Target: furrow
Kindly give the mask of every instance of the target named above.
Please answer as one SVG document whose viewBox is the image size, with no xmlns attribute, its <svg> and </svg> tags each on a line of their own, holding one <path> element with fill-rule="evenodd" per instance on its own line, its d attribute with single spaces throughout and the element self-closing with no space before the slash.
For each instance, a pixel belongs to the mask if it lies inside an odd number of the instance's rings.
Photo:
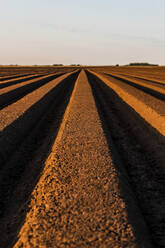
<svg viewBox="0 0 165 248">
<path fill-rule="evenodd" d="M 32 195 L 31 201 L 26 219 L 19 233 L 18 239 L 14 247 L 86 247 L 131 247 L 152 247 L 148 238 L 145 226 L 134 204 L 134 200 L 125 179 L 119 182 L 119 178 L 111 157 L 109 149 L 101 124 L 90 86 L 85 75 L 84 71 L 82 71 L 77 81 L 69 104 L 64 116 L 62 124 L 50 155 L 46 162 L 45 168 L 41 177 Z M 130 198 L 130 203 L 133 212 L 132 217 L 128 216 L 126 202 L 122 199 L 123 194 L 120 189 L 122 185 L 129 194 L 126 198 Z M 138 219 L 141 232 L 134 232 L 131 219 L 136 217 Z"/>
<path fill-rule="evenodd" d="M 165 188 L 164 184 L 165 178 L 165 169 L 164 171 L 165 157 L 164 151 L 165 145 L 165 138 L 161 134 L 151 127 L 149 123 L 144 120 L 140 115 L 120 98 L 117 91 L 110 88 L 106 80 L 102 80 L 89 72 L 87 72 L 88 77 L 102 121 L 107 137 L 111 145 L 111 138 L 115 146 L 122 162 L 122 166 L 126 169 L 130 184 L 137 200 L 137 203 L 145 220 L 149 230 L 151 239 L 156 247 L 165 247 L 165 226 L 164 221 L 165 213 L 164 209 L 165 199 L 165 194 L 164 196 Z"/>
<path fill-rule="evenodd" d="M 122 78 L 127 79 L 141 85 L 149 88 L 154 89 L 154 90 L 159 92 L 165 94 L 165 84 L 163 84 L 159 82 L 154 82 L 148 79 L 141 78 L 136 76 L 128 75 L 119 74 L 119 78 L 121 76 Z"/>
<path fill-rule="evenodd" d="M 19 83 L 27 81 L 33 79 L 43 76 L 45 75 L 43 74 L 44 75 L 40 74 L 36 74 L 38 75 L 30 75 L 29 77 L 29 75 L 25 77 L 18 78 L 10 80 L 8 80 L 2 83 L 0 83 L 0 89 L 1 89 L 14 85 L 18 84 Z M 1 94 L 1 90 L 0 91 Z"/>
<path fill-rule="evenodd" d="M 18 127 L 22 126 L 22 132 L 16 135 L 17 140 L 13 141 L 15 146 L 14 150 L 8 159 L 0 176 L 0 206 L 1 214 L 0 229 L 1 235 L 0 239 L 1 247 L 13 247 L 12 243 L 15 238 L 21 224 L 25 216 L 26 212 L 22 211 L 35 185 L 39 179 L 44 166 L 44 162 L 48 155 L 58 131 L 60 123 L 74 86 L 74 84 L 79 72 L 75 72 L 65 78 L 58 84 L 47 94 L 27 111 L 25 113 L 22 118 L 15 123 L 15 132 Z M 15 217 L 17 212 L 17 219 Z"/>
<path fill-rule="evenodd" d="M 154 126 L 156 128 L 162 132 L 164 132 L 165 128 L 164 124 L 165 110 L 165 105 L 164 101 L 158 99 L 148 94 L 141 90 L 136 88 L 129 84 L 122 82 L 119 80 L 109 76 L 98 74 L 100 78 L 103 78 L 109 83 L 110 87 L 115 88 L 113 89 L 118 89 L 120 88 L 121 93 L 129 103 L 132 107 L 136 106 L 137 110 L 136 110 L 139 114 L 139 111 L 146 120 L 150 122 L 150 124 Z M 139 104 L 139 110 L 137 107 Z"/>
<path fill-rule="evenodd" d="M 13 87 L 16 89 L 14 89 L 9 91 L 8 92 L 9 89 L 4 89 L 8 91 L 7 92 L 4 93 L 0 95 L 0 109 L 2 109 L 7 106 L 17 101 L 26 95 L 40 87 L 46 84 L 50 81 L 60 76 L 62 74 L 54 74 L 52 75 L 45 76 L 39 79 L 35 79 L 28 81 L 22 83 L 22 84 Z M 9 87 L 10 88 L 11 90 L 11 87 Z"/>
<path fill-rule="evenodd" d="M 152 84 L 156 86 L 158 86 L 164 89 L 165 85 L 165 82 L 160 80 L 156 80 L 152 78 L 143 77 L 143 76 L 144 75 L 140 76 L 129 74 L 122 74 L 120 75 L 127 76 L 128 77 L 137 79 L 142 81 L 145 82 Z"/>
<path fill-rule="evenodd" d="M 47 78 L 53 75 L 64 75 L 62 74 L 57 73 L 57 74 L 41 75 L 39 77 L 32 79 L 28 79 L 24 81 L 23 79 L 23 81 L 21 80 L 18 84 L 16 83 L 9 85 L 8 86 L 1 89 L 0 90 L 0 96 L 11 91 L 16 90 L 16 89 L 29 84 L 36 82 L 42 79 Z M 12 80 L 12 83 L 14 80 L 16 79 Z M 11 83 L 10 81 L 9 83 Z"/>
<path fill-rule="evenodd" d="M 34 127 L 38 119 L 40 119 L 44 112 L 44 110 L 46 114 L 46 109 L 48 104 L 52 104 L 52 102 L 56 100 L 58 92 L 62 91 L 62 85 L 66 84 L 70 77 L 74 77 L 75 74 L 68 74 L 63 76 L 56 80 L 56 79 L 53 80 L 46 85 L 37 90 L 21 99 L 17 102 L 0 111 L 1 115 L 0 120 L 0 145 L 1 149 L 0 150 L 0 165 L 1 163 L 0 169 L 2 169 L 7 161 L 12 152 L 14 152 L 17 148 L 19 144 L 24 138 L 30 129 Z M 21 127 L 25 124 L 24 128 Z"/>
<path fill-rule="evenodd" d="M 7 76 L 0 78 L 0 82 L 8 80 L 17 78 L 31 75 L 31 73 L 28 73 L 19 75 L 18 74 L 10 76 Z"/>
<path fill-rule="evenodd" d="M 155 86 L 152 86 L 152 88 L 146 83 L 142 83 L 136 80 L 131 79 L 131 80 L 126 77 L 121 76 L 113 74 L 108 74 L 106 75 L 114 78 L 120 80 L 120 81 L 130 85 L 145 92 L 146 93 L 151 95 L 152 96 L 157 98 L 158 99 L 165 101 L 165 89 L 159 88 Z"/>
</svg>

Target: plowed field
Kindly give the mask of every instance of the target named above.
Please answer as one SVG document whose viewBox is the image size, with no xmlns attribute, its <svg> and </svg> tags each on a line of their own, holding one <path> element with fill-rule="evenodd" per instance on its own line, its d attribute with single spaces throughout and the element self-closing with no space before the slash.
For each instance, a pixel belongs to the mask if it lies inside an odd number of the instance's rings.
<svg viewBox="0 0 165 248">
<path fill-rule="evenodd" d="M 84 69 L 74 68 L 33 67 L 11 68 L 4 67 L 0 74 L 0 217 L 0 247 L 4 248 L 43 247 L 101 247 L 114 248 L 122 247 L 135 248 L 165 247 L 165 86 L 165 68 L 153 68 L 89 67 Z"/>
</svg>

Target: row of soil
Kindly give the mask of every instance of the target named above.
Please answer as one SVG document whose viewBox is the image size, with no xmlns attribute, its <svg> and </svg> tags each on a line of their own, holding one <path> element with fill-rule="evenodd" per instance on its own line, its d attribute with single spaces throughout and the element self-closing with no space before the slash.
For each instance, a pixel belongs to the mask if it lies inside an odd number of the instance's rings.
<svg viewBox="0 0 165 248">
<path fill-rule="evenodd" d="M 10 125 L 7 128 L 9 132 L 2 131 L 4 134 L 0 142 L 3 142 L 3 147 L 9 147 L 6 150 L 6 155 L 3 164 L 3 169 L 0 176 L 0 207 L 1 221 L 0 227 L 1 237 L 0 239 L 1 247 L 13 247 L 13 242 L 16 237 L 20 227 L 23 222 L 28 210 L 25 206 L 28 202 L 29 197 L 39 179 L 44 166 L 45 161 L 51 149 L 51 147 L 57 134 L 60 123 L 74 86 L 74 85 L 79 73 L 78 71 L 71 74 L 56 85 L 44 96 L 39 101 L 34 104 L 21 116 Z M 13 136 L 11 137 L 11 132 Z"/>
<path fill-rule="evenodd" d="M 36 75 L 30 75 L 22 77 L 18 77 L 13 79 L 8 80 L 4 80 L 3 83 L 0 83 L 0 89 L 1 89 L 14 85 L 19 84 L 19 83 L 27 81 L 33 79 L 43 76 L 45 75 L 38 74 Z M 1 90 L 0 92 L 1 94 Z"/>
<path fill-rule="evenodd" d="M 38 101 L 47 93 L 61 81 L 71 74 L 69 73 L 67 73 L 55 79 L 51 80 L 47 83 L 28 94 L 27 94 L 23 97 L 17 101 L 0 110 L 0 128 L 1 134 L 4 129 L 4 128 L 8 126 L 17 119 L 25 112 L 34 104 Z"/>
<path fill-rule="evenodd" d="M 90 82 L 102 123 L 104 129 L 110 146 L 112 140 L 118 152 L 123 167 L 126 169 L 129 181 L 136 198 L 137 204 L 139 207 L 148 227 L 151 239 L 156 247 L 165 247 L 165 225 L 164 219 L 165 213 L 164 211 L 165 197 L 164 193 L 165 189 L 164 185 L 165 177 L 165 172 L 164 168 L 165 158 L 164 150 L 165 144 L 165 138 L 153 128 L 127 104 L 109 87 L 101 80 L 91 73 L 87 71 L 88 80 Z"/>
<path fill-rule="evenodd" d="M 7 81 L 1 85 L 4 87 L 1 89 L 0 90 L 0 96 L 4 94 L 14 90 L 23 86 L 27 85 L 31 83 L 36 82 L 41 79 L 43 79 L 51 76 L 55 74 L 50 74 L 48 75 L 42 75 L 38 77 L 32 79 L 26 78 L 24 78 L 24 77 L 17 81 L 17 78 L 15 81 L 15 79 Z"/>
<path fill-rule="evenodd" d="M 165 114 L 164 101 L 161 100 L 156 98 L 149 94 L 148 94 L 140 89 L 134 87 L 133 85 L 125 83 L 120 80 L 105 74 L 102 75 L 107 79 L 111 85 L 115 85 L 119 87 L 129 94 L 136 98 L 137 99 L 142 102 L 150 108 L 152 109 L 161 116 L 165 116 Z"/>
<path fill-rule="evenodd" d="M 144 224 L 135 205 L 132 194 L 126 178 L 120 177 L 116 171 L 111 154 L 101 124 L 90 85 L 89 84 L 85 72 L 81 71 L 77 81 L 56 140 L 51 153 L 47 160 L 43 174 L 32 195 L 26 220 L 20 231 L 18 241 L 14 247 L 96 247 L 128 247 L 132 248 L 139 247 L 152 247 L 148 239 Z M 130 208 L 132 212 L 132 216 L 128 215 L 127 208 L 123 191 L 126 193 Z M 132 219 L 138 219 L 138 225 L 133 226 Z M 134 230 L 135 226 L 137 227 L 135 232 Z"/>
<path fill-rule="evenodd" d="M 129 67 L 122 67 L 106 66 L 101 67 L 92 67 L 88 69 L 92 69 L 95 71 L 102 73 L 110 73 L 123 74 L 134 75 L 134 76 L 147 78 L 151 80 L 165 82 L 165 67 Z"/>
<path fill-rule="evenodd" d="M 2 77 L 0 77 L 0 83 L 4 81 L 13 79 L 21 77 L 29 76 L 33 74 L 34 73 L 28 73 L 24 74 L 18 74 L 10 75 Z"/>
<path fill-rule="evenodd" d="M 143 75 L 139 76 L 134 75 L 130 74 L 121 74 L 121 75 L 136 79 L 137 79 L 143 82 L 148 83 L 155 86 L 158 86 L 163 89 L 165 88 L 165 82 L 161 81 L 162 80 L 157 80 L 153 78 L 152 79 L 150 78 L 144 77 Z"/>
<path fill-rule="evenodd" d="M 16 89 L 21 87 L 38 81 L 45 78 L 49 78 L 51 76 L 56 75 L 56 77 L 63 75 L 62 73 L 55 73 L 57 74 L 36 75 L 34 76 L 38 76 L 32 79 L 26 78 L 28 77 L 24 78 L 24 77 L 17 80 L 17 79 L 7 81 L 1 85 L 3 85 L 3 87 L 4 88 L 0 89 L 0 95 L 2 95 L 8 92 Z"/>
<path fill-rule="evenodd" d="M 148 79 L 149 80 L 138 77 L 128 75 L 118 74 L 114 74 L 117 75 L 122 78 L 133 81 L 134 82 L 139 84 L 140 85 L 145 86 L 149 88 L 153 89 L 161 93 L 164 93 L 165 95 L 165 84 L 160 82 L 161 81 L 157 82 L 154 82 Z"/>
<path fill-rule="evenodd" d="M 143 81 L 148 83 L 152 83 L 152 84 L 157 86 L 160 85 L 163 87 L 164 87 L 165 81 L 165 77 L 160 78 L 158 79 L 154 77 L 156 75 L 152 75 L 152 68 L 149 75 L 146 75 L 142 73 L 136 74 L 137 73 L 132 73 L 130 72 L 132 71 L 128 70 L 124 72 L 115 70 L 99 70 L 95 69 L 97 70 L 92 70 L 97 72 L 100 73 L 111 74 L 115 74 L 125 76 L 127 76 L 131 78 L 135 78 Z"/>
<path fill-rule="evenodd" d="M 3 89 L 0 92 L 0 109 L 1 109 L 17 101 L 26 95 L 40 87 L 46 84 L 52 80 L 62 75 L 58 73 L 56 74 L 44 76 L 40 78 L 34 79 L 19 83 L 20 84 L 13 85 Z"/>
<path fill-rule="evenodd" d="M 30 124 L 26 126 L 29 128 L 29 125 L 32 125 L 33 121 L 33 119 L 31 120 L 26 113 L 38 102 L 42 101 L 45 95 L 49 94 L 59 83 L 70 75 L 71 74 L 64 74 L 64 75 L 55 79 L 51 80 L 46 84 L 30 93 L 26 95 L 14 103 L 9 105 L 1 110 L 0 113 L 0 127 L 1 135 L 0 134 L 1 145 L 3 142 L 4 146 L 1 147 L 1 157 L 0 162 L 1 160 L 1 166 L 0 168 L 2 168 L 3 162 L 7 161 L 9 155 L 15 147 L 16 142 L 18 143 L 23 138 L 22 136 L 25 131 L 26 134 L 26 129 L 21 129 L 21 125 L 22 119 L 25 115 L 26 120 L 23 120 L 28 123 Z"/>
<path fill-rule="evenodd" d="M 77 69 L 77 68 L 73 66 L 74 67 L 66 67 L 44 66 L 40 66 L 32 67 L 34 66 L 24 67 L 1 67 L 0 65 L 0 79 L 1 77 L 3 81 L 3 78 L 19 76 L 31 74 L 42 74 L 59 73 L 67 73 L 72 72 L 72 71 Z"/>
<path fill-rule="evenodd" d="M 161 100 L 165 101 L 165 89 L 160 88 L 155 86 L 153 86 L 150 84 L 145 83 L 137 80 L 130 79 L 124 76 L 113 74 L 106 74 L 106 75 L 114 78 L 120 80 L 120 81 L 132 86 L 143 91 L 144 92 L 151 95 L 152 96 L 160 100 Z"/>
</svg>

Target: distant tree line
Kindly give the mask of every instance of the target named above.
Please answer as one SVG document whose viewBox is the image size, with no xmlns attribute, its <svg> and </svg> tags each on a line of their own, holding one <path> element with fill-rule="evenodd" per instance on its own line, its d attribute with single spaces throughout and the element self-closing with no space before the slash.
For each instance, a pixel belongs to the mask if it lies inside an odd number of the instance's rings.
<svg viewBox="0 0 165 248">
<path fill-rule="evenodd" d="M 129 66 L 160 66 L 157 64 L 152 64 L 145 62 L 133 62 L 135 63 L 130 63 Z"/>
<path fill-rule="evenodd" d="M 71 64 L 71 66 L 82 66 L 79 64 Z"/>
<path fill-rule="evenodd" d="M 53 64 L 53 66 L 63 66 L 63 64 Z"/>
<path fill-rule="evenodd" d="M 81 64 L 70 64 L 70 66 L 81 66 Z M 65 66 L 62 64 L 53 64 L 53 66 Z"/>
</svg>

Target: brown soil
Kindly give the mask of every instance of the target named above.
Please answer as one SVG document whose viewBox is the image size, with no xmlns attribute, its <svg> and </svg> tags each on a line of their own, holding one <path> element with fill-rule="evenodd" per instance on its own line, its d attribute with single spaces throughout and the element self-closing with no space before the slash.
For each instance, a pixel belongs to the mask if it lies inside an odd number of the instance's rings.
<svg viewBox="0 0 165 248">
<path fill-rule="evenodd" d="M 43 76 L 45 75 L 38 74 L 34 74 L 29 76 L 23 77 L 19 77 L 12 79 L 8 80 L 4 80 L 4 81 L 0 83 L 0 89 L 6 88 L 7 87 L 12 86 L 16 84 L 20 84 L 19 83 L 27 81 L 33 79 L 38 78 L 42 76 Z"/>
<path fill-rule="evenodd" d="M 128 75 L 130 74 L 126 75 L 128 74 L 120 74 L 126 76 L 128 76 L 126 77 L 137 79 L 143 82 L 157 86 L 158 86 L 164 89 L 165 85 L 165 82 L 160 80 L 156 80 L 152 78 L 146 78 L 143 76 Z"/>
<path fill-rule="evenodd" d="M 152 95 L 153 96 L 157 97 L 157 98 L 165 101 L 165 89 L 164 85 L 156 85 L 152 83 L 153 82 L 148 83 L 143 80 L 144 81 L 140 80 L 139 80 L 135 78 L 131 77 L 131 79 L 127 76 L 119 75 L 115 74 L 109 75 L 111 76 L 125 82 L 126 83 L 127 83 L 134 86 L 135 87 L 140 89 Z"/>
<path fill-rule="evenodd" d="M 52 89 L 57 85 L 64 79 L 70 75 L 68 72 L 67 74 L 66 74 L 55 79 L 51 80 L 45 85 L 44 85 L 32 92 L 26 95 L 19 100 L 12 104 L 4 108 L 0 111 L 0 131 L 1 131 L 6 127 L 8 126 L 26 112 L 29 108 L 43 97 Z"/>
<path fill-rule="evenodd" d="M 104 66 L 102 67 L 90 67 L 90 69 L 91 69 L 98 72 L 107 73 L 118 73 L 127 75 L 131 75 L 139 77 L 145 78 L 159 82 L 165 83 L 165 66 L 154 67 L 150 66 L 149 67 L 143 66 L 132 67 L 130 66 L 122 66 L 118 67 L 112 66 Z M 89 69 L 88 67 L 87 69 Z"/>
<path fill-rule="evenodd" d="M 151 247 L 147 235 L 143 221 L 140 221 L 140 215 L 137 208 L 133 206 L 135 203 L 133 197 L 129 196 L 130 203 L 132 207 L 132 211 L 139 220 L 139 227 L 143 231 L 136 240 L 134 232 L 128 216 L 126 204 L 122 198 L 119 183 L 119 178 L 111 157 L 109 151 L 108 145 L 102 129 L 100 120 L 92 94 L 84 72 L 81 73 L 76 85 L 70 103 L 66 112 L 57 138 L 47 162 L 42 176 L 34 191 L 28 214 L 25 223 L 21 229 L 18 240 L 15 247 L 136 247 L 138 244 L 142 247 Z M 125 182 L 121 181 L 122 188 L 131 194 L 130 190 Z"/>
<path fill-rule="evenodd" d="M 165 214 L 164 209 L 165 199 L 164 190 L 165 172 L 164 170 L 165 156 L 164 150 L 165 146 L 165 139 L 163 135 L 165 134 L 165 127 L 164 129 L 165 122 L 162 122 L 162 126 L 156 123 L 155 119 L 151 119 L 155 116 L 155 112 L 151 111 L 148 117 L 148 107 L 137 102 L 135 97 L 133 97 L 119 87 L 110 83 L 108 80 L 97 74 L 98 78 L 88 72 L 88 77 L 90 81 L 97 105 L 100 112 L 100 116 L 107 132 L 107 138 L 110 134 L 109 142 L 111 146 L 111 139 L 112 139 L 120 155 L 122 162 L 124 168 L 125 166 L 131 186 L 137 199 L 138 205 L 148 226 L 150 234 L 156 247 L 164 247 L 165 243 L 165 233 L 164 218 Z M 150 120 L 156 125 L 160 127 L 160 133 L 155 130 L 150 124 Z M 147 117 L 148 122 L 141 118 L 141 114 Z"/>
<path fill-rule="evenodd" d="M 4 89 L 1 89 L 2 94 L 0 94 L 0 109 L 1 109 L 17 101 L 26 95 L 40 87 L 46 84 L 50 81 L 60 76 L 61 74 L 57 73 L 59 74 L 52 74 L 45 76 L 42 77 L 38 79 L 39 78 L 27 81 L 29 82 L 25 82 L 21 83 L 18 85 L 11 86 Z"/>
<path fill-rule="evenodd" d="M 35 74 L 43 74 L 60 73 L 71 72 L 79 68 L 75 67 L 75 66 L 68 67 L 62 66 L 61 67 L 55 66 L 0 66 L 0 81 L 3 80 L 14 78 L 19 76 L 21 77 L 26 75 Z"/>
<path fill-rule="evenodd" d="M 155 127 L 158 126 L 163 125 L 164 121 L 165 112 L 164 101 L 160 100 L 144 91 L 135 87 L 131 84 L 128 84 L 118 79 L 112 77 L 110 76 L 104 75 L 100 78 L 102 79 L 106 79 L 108 83 L 109 81 L 109 86 L 114 89 L 120 88 L 119 92 L 123 92 L 123 94 L 121 93 L 120 95 L 124 100 L 125 101 L 134 108 L 138 109 L 136 111 L 152 125 Z M 161 130 L 162 130 L 163 133 L 164 128 L 164 126 Z M 160 121 L 157 120 L 161 119 L 160 120 Z M 145 118 L 150 118 L 148 119 Z"/>
<path fill-rule="evenodd" d="M 39 178 L 44 166 L 44 162 L 48 155 L 55 138 L 64 112 L 74 85 L 78 72 L 76 72 L 60 80 L 54 82 L 54 87 L 47 92 L 45 91 L 44 95 L 17 119 L 4 129 L 2 138 L 7 144 L 2 148 L 6 148 L 6 155 L 9 151 L 10 156 L 3 157 L 4 161 L 0 166 L 4 165 L 0 175 L 0 215 L 1 219 L 0 226 L 1 237 L 0 239 L 1 247 L 13 247 L 13 243 L 16 238 L 18 230 L 23 222 L 26 215 L 27 208 L 24 208 L 27 204 L 32 191 Z M 30 98 L 32 102 L 38 100 L 34 93 Z M 6 137 L 12 138 L 11 140 Z"/>
<path fill-rule="evenodd" d="M 38 81 L 40 78 L 44 78 L 48 77 L 48 75 L 44 76 L 46 75 L 37 75 L 36 79 L 35 77 L 33 78 L 29 78 L 29 76 L 27 77 L 22 77 L 18 79 L 14 79 L 5 81 L 4 82 L 0 84 L 0 95 L 1 95 L 7 92 L 15 89 L 30 83 L 33 82 Z M 39 79 L 38 78 L 39 76 Z"/>
<path fill-rule="evenodd" d="M 31 74 L 26 74 L 20 75 L 16 74 L 9 76 L 0 77 L 0 83 L 4 81 L 11 80 L 18 78 L 26 77 L 27 76 L 28 77 L 32 74 L 30 73 Z"/>
<path fill-rule="evenodd" d="M 102 72 L 102 74 L 89 71 L 77 71 L 70 73 L 77 68 L 29 67 L 11 68 L 4 67 L 0 74 L 8 78 L 12 74 L 19 77 L 10 80 L 1 82 L 2 87 L 0 91 L 0 192 L 0 247 L 4 248 L 19 247 L 110 247 L 134 247 L 138 248 L 165 247 L 164 205 L 165 205 L 164 188 L 165 174 L 164 168 L 165 160 L 165 106 L 161 84 L 136 78 L 149 75 L 157 80 L 164 76 L 164 68 L 140 68 L 112 67 L 92 68 L 93 71 Z M 118 79 L 104 74 L 106 73 L 117 75 Z M 26 72 L 29 76 L 21 77 Z M 128 74 L 123 79 L 122 73 Z M 135 76 L 130 76 L 132 72 Z"/>
</svg>

